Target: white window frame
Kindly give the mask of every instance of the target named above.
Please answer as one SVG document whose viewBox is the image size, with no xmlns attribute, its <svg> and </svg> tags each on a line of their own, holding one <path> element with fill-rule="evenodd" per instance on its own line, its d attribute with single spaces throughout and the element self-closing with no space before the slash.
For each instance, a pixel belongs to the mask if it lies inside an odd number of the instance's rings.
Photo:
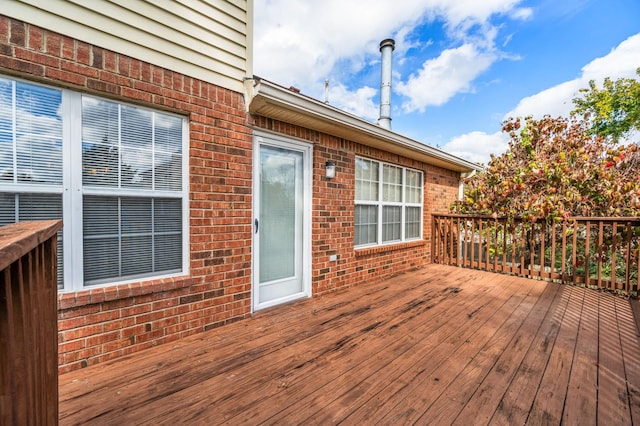
<svg viewBox="0 0 640 426">
<path fill-rule="evenodd" d="M 378 200 L 361 200 L 357 199 L 357 190 L 353 191 L 356 195 L 355 206 L 361 205 L 366 206 L 377 206 L 377 233 L 376 242 L 363 244 L 354 244 L 355 248 L 361 248 L 381 246 L 396 244 L 404 242 L 421 240 L 423 237 L 423 220 L 420 220 L 420 228 L 418 237 L 406 237 L 406 207 L 416 207 L 420 209 L 420 217 L 423 218 L 424 214 L 424 205 L 423 201 L 424 193 L 424 173 L 420 170 L 412 169 L 390 163 L 375 160 L 363 157 L 356 157 L 355 164 L 357 170 L 358 159 L 378 164 Z M 401 201 L 384 201 L 384 167 L 387 166 L 402 169 L 402 178 Z M 400 207 L 401 212 L 400 237 L 401 238 L 383 242 L 383 211 L 386 206 Z M 419 202 L 407 202 L 407 171 L 415 172 L 419 174 L 421 183 L 420 188 L 420 198 Z M 358 185 L 356 178 L 353 185 Z M 354 218 L 354 226 L 357 225 Z"/>
<path fill-rule="evenodd" d="M 63 223 L 64 279 L 60 292 L 73 292 L 133 282 L 148 281 L 162 278 L 189 275 L 189 167 L 189 126 L 187 117 L 152 108 L 147 108 L 126 102 L 89 95 L 67 89 L 63 89 L 14 78 L 0 74 L 1 79 L 59 90 L 61 94 L 60 114 L 62 118 L 62 185 L 42 185 L 25 183 L 11 184 L 1 183 L 0 192 L 9 193 L 37 193 L 62 194 Z M 182 167 L 181 191 L 148 190 L 144 189 L 117 189 L 90 187 L 84 188 L 82 184 L 82 99 L 83 95 L 98 99 L 178 117 L 182 120 L 182 139 L 181 143 Z M 182 217 L 182 263 L 180 272 L 105 282 L 98 284 L 85 285 L 83 273 L 83 200 L 84 195 L 98 195 L 120 197 L 170 198 L 181 199 Z"/>
</svg>

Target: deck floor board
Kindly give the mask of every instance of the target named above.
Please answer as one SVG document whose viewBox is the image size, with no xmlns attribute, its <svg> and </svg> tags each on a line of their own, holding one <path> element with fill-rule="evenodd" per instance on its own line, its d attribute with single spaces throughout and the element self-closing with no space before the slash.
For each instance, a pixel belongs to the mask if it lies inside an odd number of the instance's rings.
<svg viewBox="0 0 640 426">
<path fill-rule="evenodd" d="M 434 360 L 430 349 L 438 347 L 440 343 L 452 338 L 452 334 L 460 330 L 460 325 L 449 320 L 453 317 L 459 317 L 462 312 L 470 312 L 477 308 L 476 304 L 498 300 L 487 293 L 490 287 L 484 288 L 478 287 L 475 302 L 467 298 L 459 299 L 459 303 L 446 305 L 416 304 L 419 309 L 414 315 L 429 311 L 430 321 L 413 328 L 408 328 L 411 322 L 402 322 L 378 331 L 377 350 L 373 350 L 375 358 L 378 362 L 370 362 L 370 356 L 365 352 L 357 364 L 350 363 L 350 373 L 331 382 L 316 391 L 309 399 L 310 413 L 294 413 L 296 406 L 289 406 L 287 410 L 280 413 L 272 420 L 275 424 L 283 417 L 288 418 L 289 413 L 293 416 L 299 416 L 299 420 L 323 424 L 339 421 L 350 415 L 353 410 L 360 407 L 366 407 L 365 403 L 376 394 L 389 395 L 394 392 L 392 385 L 400 382 L 406 372 L 416 365 L 423 365 L 427 356 L 432 364 Z M 444 293 L 457 294 L 457 288 L 453 287 Z M 335 402 L 341 410 L 336 410 L 331 407 Z M 416 373 L 409 373 L 409 377 L 414 377 Z M 307 401 L 301 401 L 305 406 Z"/>
<path fill-rule="evenodd" d="M 401 329 L 393 331 L 400 333 L 398 339 L 409 339 L 415 344 L 400 356 L 384 353 L 377 353 L 375 358 L 382 361 L 387 358 L 388 362 L 372 363 L 369 367 L 376 370 L 373 374 L 360 374 L 357 380 L 344 380 L 348 384 L 339 395 L 332 386 L 321 391 L 319 397 L 332 395 L 331 402 L 336 398 L 339 409 L 323 409 L 313 414 L 309 420 L 320 423 L 336 422 L 348 417 L 352 420 L 365 412 L 372 414 L 368 409 L 382 406 L 373 399 L 387 400 L 406 385 L 424 370 L 423 365 L 436 365 L 439 354 L 433 350 L 440 347 L 442 343 L 461 339 L 460 332 L 472 334 L 472 329 L 461 328 L 459 323 L 453 322 L 451 318 L 469 317 L 470 313 L 479 309 L 491 302 L 498 306 L 500 293 L 505 287 L 487 287 L 477 286 L 476 299 L 460 298 L 457 303 L 443 309 L 424 307 L 423 312 L 429 309 L 430 320 L 422 327 L 411 333 L 406 333 Z M 356 410 L 360 410 L 361 414 L 355 414 Z"/>
<path fill-rule="evenodd" d="M 569 423 L 632 424 L 640 421 L 640 341 L 629 302 L 610 294 L 510 276 L 439 265 L 432 265 L 376 283 L 352 287 L 346 291 L 296 302 L 257 313 L 251 318 L 142 352 L 60 376 L 60 425 L 180 424 L 451 424 L 552 424 Z"/>
<path fill-rule="evenodd" d="M 523 360 L 530 349 L 536 335 L 540 329 L 547 314 L 552 307 L 558 293 L 558 286 L 545 286 L 544 291 L 517 332 L 513 335 L 508 347 L 503 350 L 498 360 L 479 384 L 471 397 L 455 420 L 455 424 L 466 425 L 476 422 L 488 422 L 492 418 L 497 406 L 500 402 Z"/>
</svg>

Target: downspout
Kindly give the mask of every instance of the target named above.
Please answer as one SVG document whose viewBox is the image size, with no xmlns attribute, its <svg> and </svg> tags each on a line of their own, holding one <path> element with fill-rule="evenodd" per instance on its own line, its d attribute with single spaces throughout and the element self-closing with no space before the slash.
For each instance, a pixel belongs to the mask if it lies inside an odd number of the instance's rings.
<svg viewBox="0 0 640 426">
<path fill-rule="evenodd" d="M 260 83 L 260 79 L 256 77 L 250 78 L 248 77 L 243 79 L 244 92 L 244 96 L 245 112 L 249 112 L 249 107 L 255 95 L 256 91 L 255 87 Z"/>
<path fill-rule="evenodd" d="M 473 169 L 470 173 L 461 173 L 460 175 L 460 179 L 458 196 L 458 200 L 462 202 L 464 195 L 464 180 L 472 177 L 476 174 L 477 170 Z"/>
</svg>

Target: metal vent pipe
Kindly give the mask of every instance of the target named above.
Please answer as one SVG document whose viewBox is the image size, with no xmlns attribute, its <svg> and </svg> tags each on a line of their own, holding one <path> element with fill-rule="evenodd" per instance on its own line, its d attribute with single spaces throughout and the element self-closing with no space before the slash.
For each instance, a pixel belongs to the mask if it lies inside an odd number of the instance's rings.
<svg viewBox="0 0 640 426">
<path fill-rule="evenodd" d="M 378 122 L 379 126 L 387 129 L 391 129 L 391 90 L 392 68 L 392 53 L 395 47 L 395 41 L 392 39 L 385 39 L 380 44 L 380 50 L 382 58 L 381 63 L 381 80 L 380 103 L 380 114 Z"/>
</svg>

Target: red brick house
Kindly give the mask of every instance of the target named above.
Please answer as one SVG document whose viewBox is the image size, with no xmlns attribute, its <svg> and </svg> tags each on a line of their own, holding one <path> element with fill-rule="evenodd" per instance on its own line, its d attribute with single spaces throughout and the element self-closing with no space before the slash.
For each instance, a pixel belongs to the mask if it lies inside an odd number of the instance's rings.
<svg viewBox="0 0 640 426">
<path fill-rule="evenodd" d="M 0 225 L 22 220 L 62 218 L 65 226 L 59 237 L 59 369 L 68 371 L 161 344 L 245 318 L 260 309 L 361 284 L 421 266 L 430 260 L 430 213 L 446 211 L 457 195 L 461 174 L 477 168 L 470 163 L 252 75 L 252 1 L 211 2 L 206 0 L 156 3 L 132 1 L 123 6 L 106 0 L 91 2 L 91 10 L 75 3 L 7 0 L 0 14 Z M 335 165 L 335 177 L 327 177 L 327 162 Z"/>
</svg>

